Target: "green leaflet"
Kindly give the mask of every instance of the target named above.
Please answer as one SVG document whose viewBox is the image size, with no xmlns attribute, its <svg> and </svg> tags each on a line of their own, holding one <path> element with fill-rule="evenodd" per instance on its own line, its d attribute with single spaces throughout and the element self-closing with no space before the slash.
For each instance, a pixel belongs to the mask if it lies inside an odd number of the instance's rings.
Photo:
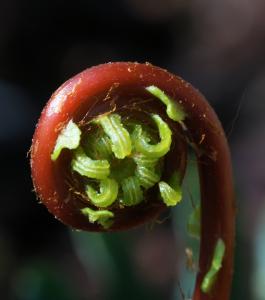
<svg viewBox="0 0 265 300">
<path fill-rule="evenodd" d="M 195 238 L 200 239 L 201 225 L 201 213 L 200 204 L 193 209 L 193 210 L 190 216 L 189 217 L 188 221 L 187 228 L 189 235 Z"/>
<path fill-rule="evenodd" d="M 179 103 L 178 103 L 165 94 L 162 90 L 155 86 L 148 86 L 150 87 L 146 87 L 146 90 L 163 102 L 166 106 L 166 110 L 168 117 L 175 121 L 180 122 L 184 120 L 186 115 Z"/>
<path fill-rule="evenodd" d="M 150 158 L 159 158 L 165 155 L 170 149 L 171 143 L 172 141 L 171 137 L 172 133 L 169 127 L 166 122 L 165 123 L 159 115 L 151 115 L 152 118 L 156 124 L 158 128 L 161 141 L 158 143 L 154 145 L 153 144 L 149 144 L 150 141 L 144 133 L 141 125 L 137 125 L 133 134 L 133 142 L 135 146 L 137 152 L 139 152 Z"/>
<path fill-rule="evenodd" d="M 106 229 L 107 229 L 112 225 L 113 221 L 114 214 L 110 211 L 106 210 L 100 210 L 96 211 L 88 207 L 86 208 L 81 209 L 82 214 L 89 218 L 89 222 L 94 223 L 96 222 L 102 226 Z"/>
<path fill-rule="evenodd" d="M 139 204 L 143 199 L 143 193 L 140 186 L 140 183 L 137 177 L 133 176 L 132 176 L 123 180 L 121 184 L 122 189 L 123 193 L 121 201 L 122 204 L 126 206 L 133 206 Z"/>
<path fill-rule="evenodd" d="M 225 252 L 225 246 L 224 242 L 220 237 L 217 242 L 215 247 L 211 265 L 210 269 L 204 277 L 201 286 L 201 290 L 205 293 L 209 293 L 211 290 L 214 284 L 218 274 L 222 266 L 222 264 Z"/>
<path fill-rule="evenodd" d="M 61 132 L 58 137 L 52 154 L 51 155 L 51 160 L 56 161 L 59 156 L 61 152 L 64 148 L 71 149 L 75 149 L 79 146 L 80 142 L 81 132 L 77 125 L 71 120 L 70 120 L 66 126 Z"/>
<path fill-rule="evenodd" d="M 182 193 L 180 189 L 173 189 L 170 185 L 165 182 L 161 181 L 160 183 L 159 181 L 159 188 L 161 196 L 164 202 L 167 206 L 174 206 L 180 202 L 182 198 Z"/>
<path fill-rule="evenodd" d="M 71 165 L 72 169 L 80 174 L 80 175 L 85 176 L 89 178 L 102 179 L 107 178 L 110 172 L 110 165 L 108 161 L 106 160 L 93 160 L 86 155 L 84 151 L 84 150 L 80 147 L 74 151 L 74 156 L 72 160 Z"/>
<path fill-rule="evenodd" d="M 159 175 L 155 173 L 154 168 L 148 168 L 144 166 L 141 165 L 137 165 L 135 173 L 135 175 L 139 180 L 140 185 L 144 187 L 146 189 L 148 189 L 155 185 L 160 179 L 160 177 Z"/>
<path fill-rule="evenodd" d="M 100 192 L 98 193 L 91 185 L 87 185 L 86 188 L 86 192 L 91 202 L 96 206 L 102 208 L 110 206 L 116 199 L 118 194 L 118 183 L 113 179 L 107 178 L 100 181 Z"/>
<path fill-rule="evenodd" d="M 107 134 L 111 141 L 111 147 L 114 154 L 118 159 L 122 159 L 131 154 L 132 146 L 129 132 L 124 128 L 122 123 L 121 122 L 121 118 L 122 117 L 117 114 L 112 114 L 108 115 L 104 115 L 97 118 L 94 122 L 101 125 L 105 133 Z"/>
</svg>

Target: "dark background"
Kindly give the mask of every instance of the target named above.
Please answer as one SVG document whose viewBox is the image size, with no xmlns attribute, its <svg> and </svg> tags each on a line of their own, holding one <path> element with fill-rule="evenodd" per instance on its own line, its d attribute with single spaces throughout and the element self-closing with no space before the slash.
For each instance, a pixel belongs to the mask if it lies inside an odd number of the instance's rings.
<svg viewBox="0 0 265 300">
<path fill-rule="evenodd" d="M 233 161 L 238 212 L 235 275 L 232 300 L 265 300 L 265 118 L 265 2 L 261 0 L 207 0 L 197 1 L 175 0 L 137 0 L 109 1 L 91 0 L 65 1 L 1 0 L 0 5 L 0 96 L 1 188 L 0 217 L 0 296 L 2 300 L 119 299 L 182 299 L 181 288 L 187 299 L 191 296 L 194 278 L 194 273 L 185 271 L 185 247 L 193 247 L 195 257 L 198 246 L 196 242 L 185 239 L 185 226 L 176 227 L 185 217 L 174 209 L 162 224 L 133 230 L 127 233 L 104 235 L 72 232 L 53 218 L 37 200 L 33 192 L 27 155 L 36 123 L 43 107 L 54 90 L 70 77 L 88 67 L 110 61 L 129 61 L 150 62 L 179 75 L 191 83 L 203 93 L 215 109 L 228 136 Z M 194 187 L 195 183 L 193 166 L 191 168 L 190 188 L 194 198 L 198 198 L 198 192 Z M 184 201 L 191 202 L 188 195 Z"/>
</svg>

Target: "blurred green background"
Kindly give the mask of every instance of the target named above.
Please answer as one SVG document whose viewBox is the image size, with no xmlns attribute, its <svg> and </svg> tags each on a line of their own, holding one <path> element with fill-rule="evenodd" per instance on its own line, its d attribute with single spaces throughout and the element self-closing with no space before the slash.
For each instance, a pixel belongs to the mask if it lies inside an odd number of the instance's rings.
<svg viewBox="0 0 265 300">
<path fill-rule="evenodd" d="M 36 123 L 43 107 L 54 90 L 68 78 L 88 67 L 110 61 L 128 61 L 151 62 L 181 76 L 190 82 L 204 94 L 216 111 L 226 131 L 232 154 L 237 200 L 237 235 L 233 291 L 231 299 L 265 300 L 265 117 L 265 24 L 264 20 L 265 2 L 261 0 L 222 0 L 185 1 L 181 0 L 129 0 L 117 1 L 89 0 L 65 1 L 1 0 L 0 5 L 0 131 L 1 157 L 0 246 L 0 299 L 7 300 L 85 300 L 153 299 L 186 300 L 190 298 L 193 290 L 199 242 L 187 236 L 187 219 L 192 210 L 192 204 L 199 201 L 195 158 L 189 157 L 189 170 L 183 188 L 185 196 L 181 204 L 164 214 L 157 222 L 126 232 L 111 234 L 96 234 L 72 231 L 54 219 L 37 200 L 33 192 L 27 155 Z"/>
</svg>

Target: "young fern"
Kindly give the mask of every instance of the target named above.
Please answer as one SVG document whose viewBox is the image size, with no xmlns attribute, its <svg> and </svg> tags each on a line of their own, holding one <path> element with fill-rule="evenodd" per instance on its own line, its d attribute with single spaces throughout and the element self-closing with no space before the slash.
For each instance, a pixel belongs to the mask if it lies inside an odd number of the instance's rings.
<svg viewBox="0 0 265 300">
<path fill-rule="evenodd" d="M 185 173 L 187 153 L 187 144 L 191 146 L 197 157 L 201 187 L 201 204 L 199 225 L 197 215 L 189 223 L 200 229 L 195 233 L 200 235 L 200 260 L 193 300 L 229 300 L 232 276 L 234 241 L 234 223 L 235 209 L 231 167 L 229 151 L 223 130 L 214 112 L 200 93 L 182 79 L 150 64 L 126 63 L 109 63 L 88 69 L 74 77 L 56 91 L 43 111 L 34 135 L 31 154 L 31 165 L 34 187 L 41 200 L 58 219 L 74 228 L 90 231 L 119 231 L 137 226 L 155 218 L 168 206 L 175 205 L 181 200 L 181 183 Z M 148 110 L 145 103 L 149 103 Z"/>
</svg>

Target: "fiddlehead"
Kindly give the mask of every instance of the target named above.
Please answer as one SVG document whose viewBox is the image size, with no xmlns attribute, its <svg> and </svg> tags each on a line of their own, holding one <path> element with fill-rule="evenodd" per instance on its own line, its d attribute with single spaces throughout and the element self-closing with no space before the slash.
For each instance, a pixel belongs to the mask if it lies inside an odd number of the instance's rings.
<svg viewBox="0 0 265 300">
<path fill-rule="evenodd" d="M 199 269 L 193 299 L 198 300 L 228 300 L 232 276 L 234 233 L 234 205 L 230 157 L 226 140 L 221 126 L 215 114 L 201 94 L 180 78 L 149 64 L 127 63 L 111 63 L 88 69 L 71 79 L 55 92 L 43 112 L 34 135 L 31 156 L 32 177 L 36 191 L 42 201 L 55 216 L 66 224 L 75 228 L 93 231 L 111 231 L 127 229 L 143 223 L 155 217 L 168 206 L 177 204 L 181 198 L 181 182 L 185 172 L 187 152 L 187 145 L 191 145 L 197 157 L 201 188 L 201 243 Z M 173 183 L 172 178 L 176 173 L 178 180 Z M 220 249 L 218 241 L 222 241 L 224 247 Z"/>
</svg>

